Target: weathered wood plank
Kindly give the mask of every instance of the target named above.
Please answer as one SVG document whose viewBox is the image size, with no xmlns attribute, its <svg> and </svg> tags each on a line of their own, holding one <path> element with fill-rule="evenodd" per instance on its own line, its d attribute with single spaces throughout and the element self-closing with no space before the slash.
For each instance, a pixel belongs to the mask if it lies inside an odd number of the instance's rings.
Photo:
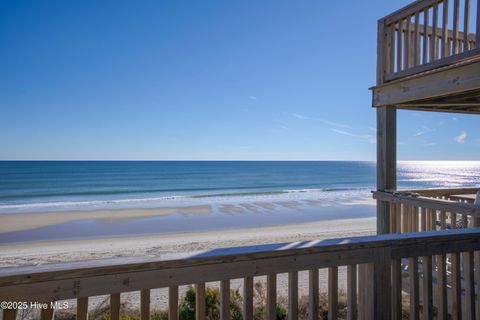
<svg viewBox="0 0 480 320">
<path fill-rule="evenodd" d="M 465 4 L 464 11 L 464 23 L 463 32 L 468 35 L 470 32 L 470 0 L 464 0 L 464 6 Z M 464 37 L 463 42 L 463 51 L 465 52 L 469 50 L 469 41 L 468 37 Z"/>
<path fill-rule="evenodd" d="M 112 293 L 110 296 L 110 319 L 113 320 L 119 320 L 120 318 L 120 293 Z"/>
<path fill-rule="evenodd" d="M 419 319 L 419 284 L 418 267 L 418 263 L 417 258 L 409 258 L 408 268 L 409 286 L 410 311 L 409 316 L 410 314 L 410 319 L 415 320 Z"/>
<path fill-rule="evenodd" d="M 448 36 L 448 25 L 449 9 L 448 11 L 449 5 L 449 0 L 444 0 L 443 3 L 443 8 L 442 29 L 441 48 L 442 54 L 442 58 L 449 56 L 449 51 L 450 51 L 449 47 Z"/>
<path fill-rule="evenodd" d="M 442 254 L 437 257 L 437 283 L 438 283 L 437 287 L 439 300 L 439 304 L 437 312 L 437 318 L 440 320 L 448 320 L 448 310 L 447 287 L 446 263 L 446 255 Z"/>
<path fill-rule="evenodd" d="M 453 253 L 450 255 L 451 265 L 451 276 L 452 298 L 452 318 L 455 319 L 460 320 L 462 319 L 461 288 L 461 281 L 460 258 L 460 253 Z"/>
<path fill-rule="evenodd" d="M 17 310 L 15 309 L 3 309 L 3 320 L 16 320 L 17 314 Z"/>
<path fill-rule="evenodd" d="M 309 270 L 309 319 L 312 320 L 318 320 L 319 297 L 319 274 L 318 269 L 311 269 L 313 270 Z"/>
<path fill-rule="evenodd" d="M 390 248 L 386 247 L 377 250 L 375 254 L 373 278 L 373 313 L 374 319 L 390 319 L 392 315 L 392 309 L 390 304 L 392 300 L 391 289 L 392 291 L 391 282 L 392 278 L 391 273 L 392 260 L 391 259 Z"/>
<path fill-rule="evenodd" d="M 43 320 L 52 320 L 54 319 L 54 315 L 55 311 L 51 304 L 49 303 L 47 308 L 42 308 L 40 314 L 40 319 Z"/>
<path fill-rule="evenodd" d="M 246 320 L 253 320 L 254 311 L 253 304 L 253 294 L 254 296 L 253 288 L 254 284 L 253 281 L 254 281 L 253 277 L 246 277 L 245 279 L 244 277 L 243 296 L 243 319 Z"/>
<path fill-rule="evenodd" d="M 453 37 L 452 42 L 453 40 L 452 53 L 453 55 L 458 53 L 458 43 L 459 33 L 458 35 L 459 29 L 459 24 L 460 14 L 459 12 L 460 0 L 454 0 L 453 19 Z"/>
<path fill-rule="evenodd" d="M 206 288 L 205 283 L 197 283 L 196 285 L 195 283 L 196 299 L 195 304 L 196 310 L 195 308 L 196 314 L 196 320 L 205 320 L 206 318 L 206 297 L 205 290 Z"/>
<path fill-rule="evenodd" d="M 432 260 L 431 256 L 424 256 L 422 260 L 423 282 L 423 320 L 433 320 L 433 292 L 432 279 L 433 281 L 432 274 Z"/>
<path fill-rule="evenodd" d="M 392 261 L 392 266 L 391 264 L 392 272 L 391 270 L 392 276 L 392 320 L 402 320 L 402 284 L 401 263 L 401 259 L 396 259 Z"/>
<path fill-rule="evenodd" d="M 276 319 L 277 297 L 277 275 L 275 274 L 271 274 L 267 276 L 267 303 L 266 308 L 267 312 L 266 317 L 267 315 L 267 320 L 274 320 Z"/>
<path fill-rule="evenodd" d="M 357 269 L 356 265 L 348 265 L 347 268 L 347 320 L 354 320 L 358 318 L 357 309 Z"/>
<path fill-rule="evenodd" d="M 396 189 L 396 119 L 396 112 L 395 108 L 389 108 L 386 107 L 377 109 L 377 190 L 385 190 Z M 390 219 L 390 208 L 388 203 L 380 201 L 377 201 L 377 234 L 384 234 L 389 233 Z"/>
<path fill-rule="evenodd" d="M 171 320 L 178 320 L 179 317 L 178 312 L 178 294 L 179 294 L 178 290 L 178 286 L 170 286 L 168 289 L 168 319 Z"/>
<path fill-rule="evenodd" d="M 433 6 L 432 27 L 432 34 L 430 40 L 431 40 L 430 47 L 430 61 L 432 62 L 438 59 L 438 49 L 437 42 L 438 40 L 437 35 L 438 15 L 438 2 L 435 2 Z"/>
<path fill-rule="evenodd" d="M 336 320 L 338 315 L 337 316 L 338 308 L 338 267 L 329 267 L 328 270 L 328 320 Z"/>
<path fill-rule="evenodd" d="M 298 272 L 289 272 L 288 275 L 288 319 L 291 320 L 298 320 Z"/>
<path fill-rule="evenodd" d="M 230 308 L 230 280 L 224 280 L 220 281 L 220 318 L 223 320 L 229 320 L 231 319 Z"/>
<path fill-rule="evenodd" d="M 462 260 L 464 260 L 464 267 L 463 271 L 464 275 L 465 289 L 464 303 L 465 317 L 467 319 L 476 319 L 475 298 L 475 293 L 474 270 L 474 255 L 473 251 L 468 251 L 470 252 L 462 253 Z"/>
<path fill-rule="evenodd" d="M 140 291 L 140 304 L 141 320 L 149 320 L 150 318 L 150 289 L 145 289 Z"/>
<path fill-rule="evenodd" d="M 77 299 L 77 308 L 76 319 L 79 320 L 87 320 L 88 318 L 88 297 L 82 297 Z"/>
</svg>

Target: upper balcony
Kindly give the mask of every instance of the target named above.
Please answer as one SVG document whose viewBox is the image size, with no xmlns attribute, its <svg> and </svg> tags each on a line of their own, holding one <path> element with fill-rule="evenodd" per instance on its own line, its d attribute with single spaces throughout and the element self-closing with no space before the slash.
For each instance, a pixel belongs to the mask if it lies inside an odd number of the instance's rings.
<svg viewBox="0 0 480 320">
<path fill-rule="evenodd" d="M 471 113 L 480 113 L 480 17 L 479 1 L 461 0 L 419 0 L 379 20 L 378 29 L 378 41 L 377 84 L 373 89 L 373 107 L 392 106 L 402 109 Z"/>
</svg>

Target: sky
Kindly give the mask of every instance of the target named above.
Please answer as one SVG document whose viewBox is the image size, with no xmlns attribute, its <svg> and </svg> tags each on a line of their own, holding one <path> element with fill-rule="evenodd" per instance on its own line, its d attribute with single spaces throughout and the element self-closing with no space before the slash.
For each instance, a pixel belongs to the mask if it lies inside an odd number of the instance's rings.
<svg viewBox="0 0 480 320">
<path fill-rule="evenodd" d="M 376 54 L 376 21 L 411 1 L 299 1 L 273 0 L 251 1 L 164 1 L 1 1 L 0 9 L 0 160 L 44 160 L 122 159 L 168 160 L 374 160 L 376 156 L 375 135 L 375 111 L 371 106 L 371 92 L 367 89 L 375 84 Z M 398 111 L 398 159 L 403 160 L 480 160 L 480 116 Z"/>
</svg>

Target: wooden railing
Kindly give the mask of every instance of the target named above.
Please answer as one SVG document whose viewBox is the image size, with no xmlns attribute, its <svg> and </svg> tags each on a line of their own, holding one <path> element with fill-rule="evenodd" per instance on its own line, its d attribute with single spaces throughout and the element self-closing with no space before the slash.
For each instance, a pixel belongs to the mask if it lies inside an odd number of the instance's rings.
<svg viewBox="0 0 480 320">
<path fill-rule="evenodd" d="M 480 0 L 477 0 L 476 12 L 471 11 L 471 0 L 419 0 L 379 20 L 378 43 L 379 66 L 381 74 L 379 84 L 411 75 L 442 67 L 480 55 Z"/>
<path fill-rule="evenodd" d="M 480 227 L 480 205 L 474 203 L 473 197 L 466 197 L 461 195 L 475 195 L 480 189 L 476 188 L 464 188 L 460 189 L 440 189 L 406 190 L 387 192 L 373 192 L 375 199 L 390 203 L 390 224 L 389 233 L 399 234 L 417 232 L 433 232 L 438 230 L 474 228 Z M 461 304 L 461 295 L 467 296 L 474 291 L 472 268 L 476 270 L 477 284 L 480 278 L 480 256 L 477 251 L 475 254 L 467 253 L 438 257 L 428 263 L 433 263 L 433 268 L 437 271 L 436 282 L 443 286 L 443 282 L 450 280 L 451 296 L 453 300 L 449 302 L 453 318 L 458 319 L 475 319 L 473 312 L 480 318 L 480 305 L 470 302 L 465 298 Z M 411 261 L 402 261 L 402 268 L 412 281 Z M 445 292 L 438 291 L 437 299 L 441 300 L 440 305 L 448 298 Z M 418 288 L 414 286 L 409 289 L 410 296 L 416 296 Z M 473 266 L 473 257 L 475 261 L 475 268 Z M 415 281 L 410 284 L 415 286 Z M 447 313 L 446 308 L 443 313 Z M 448 302 L 445 307 L 449 306 Z"/>
<path fill-rule="evenodd" d="M 288 319 L 298 319 L 298 271 L 309 270 L 309 319 L 318 319 L 319 287 L 318 269 L 328 268 L 328 319 L 336 319 L 338 303 L 338 267 L 347 265 L 347 319 L 402 319 L 402 291 L 409 292 L 410 319 L 418 319 L 421 312 L 424 319 L 432 319 L 435 312 L 438 319 L 447 319 L 448 312 L 460 320 L 463 311 L 458 307 L 462 302 L 466 305 L 465 318 L 474 319 L 478 311 L 474 309 L 478 298 L 475 294 L 474 272 L 479 273 L 479 257 L 475 251 L 480 250 L 480 230 L 474 228 L 431 232 L 374 236 L 220 249 L 172 260 L 138 260 L 120 263 L 110 260 L 90 261 L 52 265 L 0 269 L 0 301 L 20 302 L 24 301 L 49 302 L 77 298 L 77 319 L 87 319 L 89 296 L 110 294 L 110 320 L 120 319 L 120 301 L 122 292 L 140 291 L 141 319 L 150 319 L 150 289 L 168 287 L 169 319 L 178 319 L 178 285 L 196 284 L 196 319 L 205 319 L 205 287 L 207 282 L 220 281 L 221 303 L 221 319 L 229 319 L 230 280 L 243 278 L 243 316 L 245 320 L 253 319 L 253 277 L 267 276 L 267 286 L 266 319 L 276 319 L 277 294 L 276 283 L 278 274 L 288 273 Z M 451 272 L 447 270 L 447 260 L 467 261 L 462 269 L 452 266 Z M 16 319 L 16 309 L 3 310 L 3 320 Z M 409 282 L 402 281 L 402 263 L 408 261 Z M 41 319 L 53 319 L 52 307 L 41 311 Z"/>
</svg>

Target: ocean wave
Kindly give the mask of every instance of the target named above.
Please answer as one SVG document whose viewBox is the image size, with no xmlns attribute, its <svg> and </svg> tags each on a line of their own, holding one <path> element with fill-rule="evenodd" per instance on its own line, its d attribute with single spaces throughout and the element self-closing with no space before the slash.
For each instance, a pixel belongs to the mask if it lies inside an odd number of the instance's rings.
<svg viewBox="0 0 480 320">
<path fill-rule="evenodd" d="M 114 199 L 53 201 L 22 203 L 6 203 L 0 204 L 0 213 L 29 212 L 46 211 L 51 210 L 55 211 L 66 210 L 86 210 L 109 209 L 134 208 L 151 208 L 171 205 L 175 205 L 204 204 L 213 204 L 221 202 L 229 202 L 250 201 L 262 199 L 270 200 L 293 199 L 330 198 L 334 199 L 347 197 L 353 193 L 369 195 L 370 189 L 338 188 L 314 188 L 310 189 L 292 189 L 265 191 L 210 193 L 191 195 L 176 195 L 152 197 L 118 199 Z M 332 192 L 340 193 L 335 196 Z"/>
</svg>

